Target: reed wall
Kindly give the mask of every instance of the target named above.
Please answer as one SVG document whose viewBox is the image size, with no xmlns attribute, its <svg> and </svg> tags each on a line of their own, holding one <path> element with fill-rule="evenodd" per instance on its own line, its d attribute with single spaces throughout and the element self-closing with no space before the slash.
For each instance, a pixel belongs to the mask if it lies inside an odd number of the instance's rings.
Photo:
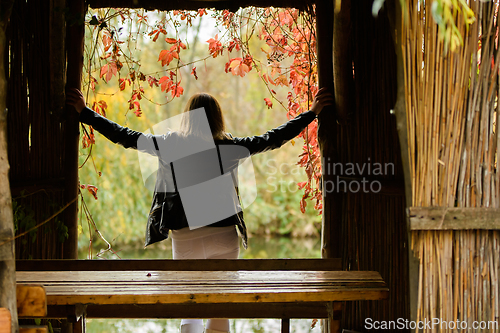
<svg viewBox="0 0 500 333">
<path fill-rule="evenodd" d="M 446 35 L 441 35 L 432 13 L 430 1 L 410 0 L 403 9 L 403 38 L 402 43 L 404 56 L 408 146 L 412 184 L 412 207 L 484 207 L 499 208 L 500 197 L 498 164 L 497 160 L 500 151 L 497 125 L 499 121 L 498 104 L 499 88 L 498 73 L 500 57 L 498 46 L 498 1 L 468 1 L 476 19 L 470 26 L 465 23 L 464 10 L 451 11 L 459 33 L 463 38 L 463 44 L 452 51 Z M 418 320 L 442 320 L 444 324 L 418 330 L 428 332 L 451 332 L 460 331 L 453 322 L 459 321 L 461 327 L 472 327 L 474 321 L 499 321 L 499 232 L 492 230 L 424 230 L 411 232 L 411 244 L 420 261 L 418 300 Z M 484 329 L 470 329 L 475 332 L 498 332 L 498 328 L 489 327 Z"/>
</svg>

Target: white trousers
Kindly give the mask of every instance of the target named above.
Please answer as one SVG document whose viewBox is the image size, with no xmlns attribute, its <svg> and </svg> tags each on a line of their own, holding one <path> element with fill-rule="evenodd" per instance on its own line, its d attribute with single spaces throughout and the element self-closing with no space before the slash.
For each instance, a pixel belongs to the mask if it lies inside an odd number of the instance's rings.
<svg viewBox="0 0 500 333">
<path fill-rule="evenodd" d="M 192 230 L 186 228 L 172 232 L 172 243 L 173 259 L 237 259 L 239 255 L 239 238 L 235 226 L 227 227 L 204 227 Z M 202 331 L 203 323 L 203 319 L 183 319 L 181 322 L 182 332 L 192 331 L 193 333 Z M 223 332 L 229 332 L 229 319 L 208 319 L 206 328 Z"/>
</svg>

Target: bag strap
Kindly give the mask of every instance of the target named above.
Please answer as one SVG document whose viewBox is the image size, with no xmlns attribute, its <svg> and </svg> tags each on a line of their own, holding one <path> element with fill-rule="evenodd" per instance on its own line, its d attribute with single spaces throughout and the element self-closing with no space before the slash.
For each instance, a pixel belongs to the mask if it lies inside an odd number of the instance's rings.
<svg viewBox="0 0 500 333">
<path fill-rule="evenodd" d="M 170 162 L 170 166 L 172 174 L 172 176 L 174 184 L 175 192 L 178 193 L 178 189 L 175 174 L 173 164 L 173 162 Z M 223 169 L 223 167 L 220 154 L 219 147 L 220 146 L 216 145 L 217 152 L 220 170 L 222 175 L 224 174 Z M 153 139 L 155 143 L 155 148 L 157 148 L 156 141 L 154 138 Z"/>
<path fill-rule="evenodd" d="M 222 175 L 224 174 L 223 167 L 222 163 L 221 158 L 219 147 L 219 145 L 216 145 L 217 152 L 218 156 L 218 158 L 221 174 Z"/>
<path fill-rule="evenodd" d="M 156 149 L 158 153 L 158 158 L 159 156 L 159 148 L 157 142 L 157 141 L 154 135 L 153 134 L 152 139 L 155 147 L 155 151 Z M 155 182 L 155 185 L 154 192 L 156 198 L 157 188 L 157 184 L 158 186 L 157 182 Z"/>
<path fill-rule="evenodd" d="M 173 162 L 170 162 L 170 166 L 172 174 L 172 176 L 174 184 L 175 192 L 178 193 L 178 190 L 176 180 L 175 174 L 173 166 Z"/>
<path fill-rule="evenodd" d="M 159 149 L 156 138 L 154 137 L 156 136 L 152 136 L 153 144 L 154 142 L 155 150 L 156 150 L 158 151 L 158 155 L 159 155 Z"/>
</svg>

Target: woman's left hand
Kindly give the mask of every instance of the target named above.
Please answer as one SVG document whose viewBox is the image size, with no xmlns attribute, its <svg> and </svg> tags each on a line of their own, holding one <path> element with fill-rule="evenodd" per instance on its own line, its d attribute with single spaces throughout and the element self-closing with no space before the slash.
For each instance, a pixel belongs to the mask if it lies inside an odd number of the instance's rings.
<svg viewBox="0 0 500 333">
<path fill-rule="evenodd" d="M 314 112 L 317 116 L 320 113 L 325 106 L 333 105 L 334 102 L 334 98 L 332 93 L 328 92 L 327 88 L 321 88 L 318 92 L 314 99 L 313 103 L 310 110 Z"/>
<path fill-rule="evenodd" d="M 85 100 L 81 91 L 75 88 L 72 88 L 66 92 L 66 104 L 71 105 L 75 108 L 78 113 L 82 113 L 81 112 L 86 106 Z"/>
</svg>

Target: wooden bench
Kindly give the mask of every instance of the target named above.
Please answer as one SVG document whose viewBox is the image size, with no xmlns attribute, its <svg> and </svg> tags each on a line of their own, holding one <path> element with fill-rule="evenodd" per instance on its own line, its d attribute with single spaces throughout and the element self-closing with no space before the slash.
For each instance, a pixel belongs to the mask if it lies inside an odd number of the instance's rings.
<svg viewBox="0 0 500 333">
<path fill-rule="evenodd" d="M 379 300 L 388 298 L 388 289 L 378 272 L 350 271 L 339 271 L 340 259 L 290 259 L 240 260 L 60 260 L 20 261 L 16 262 L 18 283 L 41 283 L 47 291 L 48 318 L 63 318 L 82 315 L 89 318 L 282 318 L 282 331 L 288 331 L 289 318 L 328 318 L 332 324 L 331 332 L 336 332 L 339 326 L 342 301 Z"/>
<path fill-rule="evenodd" d="M 17 309 L 18 317 L 33 318 L 43 318 L 47 316 L 47 306 L 45 289 L 40 285 L 30 285 L 18 284 L 16 289 Z M 9 310 L 5 308 L 0 308 L 0 333 L 11 333 L 11 314 Z M 28 326 L 19 326 L 19 333 L 48 333 L 47 326 L 41 325 L 32 325 Z"/>
<path fill-rule="evenodd" d="M 36 284 L 18 284 L 16 289 L 17 309 L 19 319 L 20 318 L 45 318 L 47 315 L 47 298 L 45 289 L 42 285 Z M 19 333 L 48 333 L 48 327 L 44 325 L 20 325 L 19 329 Z"/>
<path fill-rule="evenodd" d="M 11 333 L 11 314 L 8 308 L 0 308 L 0 333 Z"/>
</svg>

